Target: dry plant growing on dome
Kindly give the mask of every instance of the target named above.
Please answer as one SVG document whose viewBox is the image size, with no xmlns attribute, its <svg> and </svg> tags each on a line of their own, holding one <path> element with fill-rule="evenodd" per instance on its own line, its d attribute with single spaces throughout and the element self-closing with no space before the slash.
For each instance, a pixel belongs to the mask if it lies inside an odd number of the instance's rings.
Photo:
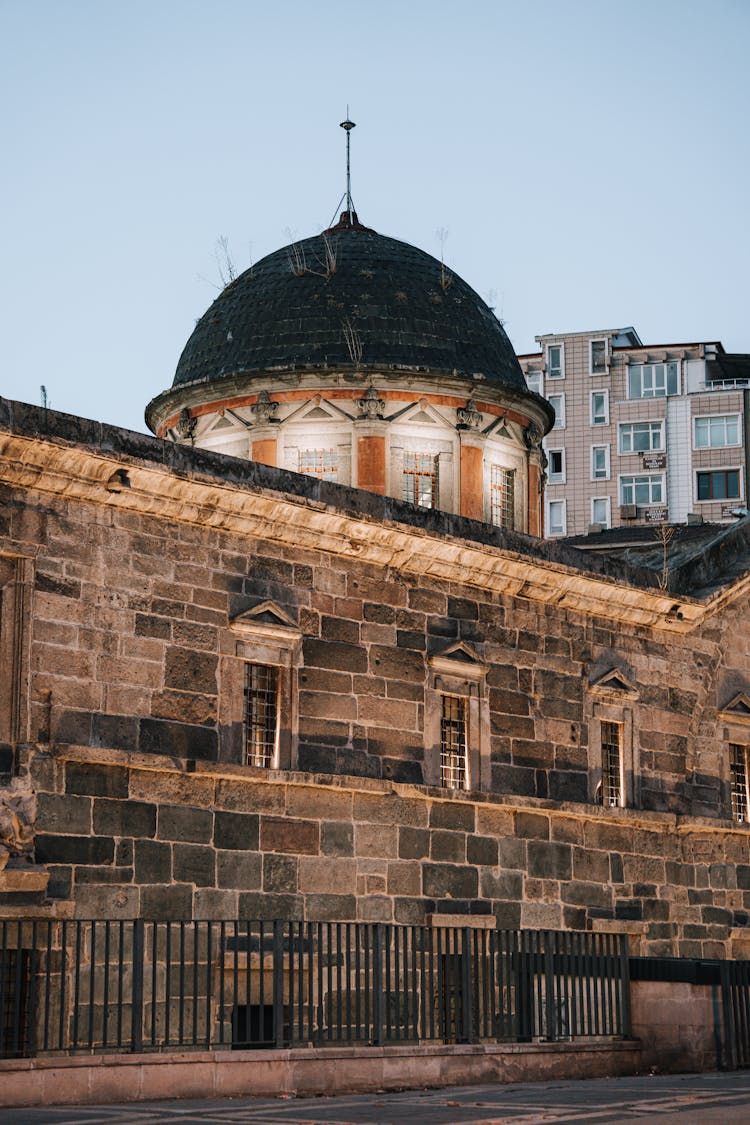
<svg viewBox="0 0 750 1125">
<path fill-rule="evenodd" d="M 656 535 L 657 541 L 661 544 L 663 553 L 662 570 L 658 580 L 658 585 L 661 590 L 667 590 L 669 569 L 668 564 L 668 548 L 675 534 L 675 527 L 663 522 L 657 530 Z"/>
<path fill-rule="evenodd" d="M 361 336 L 351 319 L 347 317 L 343 322 L 343 331 L 345 343 L 352 363 L 355 367 L 359 367 L 362 359 L 363 351 L 363 344 Z"/>
<path fill-rule="evenodd" d="M 226 235 L 217 237 L 214 254 L 221 282 L 223 288 L 227 288 L 237 277 L 237 273 L 229 247 L 229 241 Z"/>
</svg>

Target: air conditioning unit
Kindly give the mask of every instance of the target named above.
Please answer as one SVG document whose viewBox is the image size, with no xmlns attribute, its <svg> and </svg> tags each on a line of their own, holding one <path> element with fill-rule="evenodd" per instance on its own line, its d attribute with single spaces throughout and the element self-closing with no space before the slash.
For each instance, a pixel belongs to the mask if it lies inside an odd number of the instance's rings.
<svg viewBox="0 0 750 1125">
<path fill-rule="evenodd" d="M 620 519 L 625 521 L 629 520 L 633 520 L 637 518 L 637 509 L 635 504 L 631 504 L 627 505 L 620 505 L 619 512 Z"/>
</svg>

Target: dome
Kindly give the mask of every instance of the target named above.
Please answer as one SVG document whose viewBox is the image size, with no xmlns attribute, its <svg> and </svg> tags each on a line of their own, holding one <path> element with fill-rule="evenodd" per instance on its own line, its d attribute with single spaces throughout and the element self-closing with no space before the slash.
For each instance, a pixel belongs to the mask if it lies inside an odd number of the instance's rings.
<svg viewBox="0 0 750 1125">
<path fill-rule="evenodd" d="M 511 344 L 497 317 L 472 288 L 434 257 L 404 242 L 378 234 L 343 215 L 341 223 L 321 235 L 303 240 L 268 255 L 230 284 L 198 322 L 180 357 L 172 387 L 239 374 L 283 369 L 330 368 L 357 370 L 417 369 L 474 376 L 527 393 L 525 381 Z"/>
</svg>

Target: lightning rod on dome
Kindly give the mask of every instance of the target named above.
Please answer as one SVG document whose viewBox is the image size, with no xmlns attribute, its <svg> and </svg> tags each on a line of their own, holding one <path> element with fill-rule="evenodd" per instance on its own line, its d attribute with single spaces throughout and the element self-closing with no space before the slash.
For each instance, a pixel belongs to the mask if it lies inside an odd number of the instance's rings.
<svg viewBox="0 0 750 1125">
<path fill-rule="evenodd" d="M 340 127 L 344 129 L 346 133 L 346 206 L 350 224 L 352 223 L 354 210 L 351 193 L 350 152 L 350 136 L 351 130 L 355 127 L 355 123 L 349 119 L 349 108 L 347 104 L 347 112 L 346 119 L 340 123 Z"/>
</svg>

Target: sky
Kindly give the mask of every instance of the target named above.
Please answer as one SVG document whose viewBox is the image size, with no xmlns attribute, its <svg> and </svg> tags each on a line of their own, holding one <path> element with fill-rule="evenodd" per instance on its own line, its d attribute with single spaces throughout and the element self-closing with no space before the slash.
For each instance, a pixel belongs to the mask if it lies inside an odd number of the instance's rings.
<svg viewBox="0 0 750 1125">
<path fill-rule="evenodd" d="M 225 237 L 237 272 L 293 239 L 316 234 L 330 224 L 345 186 L 344 133 L 338 126 L 348 110 L 357 126 L 352 135 L 352 193 L 361 222 L 439 255 L 496 309 L 518 353 L 534 351 L 536 334 L 634 325 L 646 344 L 720 339 L 728 350 L 750 352 L 747 281 L 750 258 L 750 88 L 745 73 L 750 41 L 749 0 L 211 0 L 0 0 L 0 225 L 0 395 L 39 403 L 43 385 L 53 408 L 143 431 L 145 403 L 171 384 L 179 355 L 195 324 L 221 289 L 216 240 Z"/>
</svg>

